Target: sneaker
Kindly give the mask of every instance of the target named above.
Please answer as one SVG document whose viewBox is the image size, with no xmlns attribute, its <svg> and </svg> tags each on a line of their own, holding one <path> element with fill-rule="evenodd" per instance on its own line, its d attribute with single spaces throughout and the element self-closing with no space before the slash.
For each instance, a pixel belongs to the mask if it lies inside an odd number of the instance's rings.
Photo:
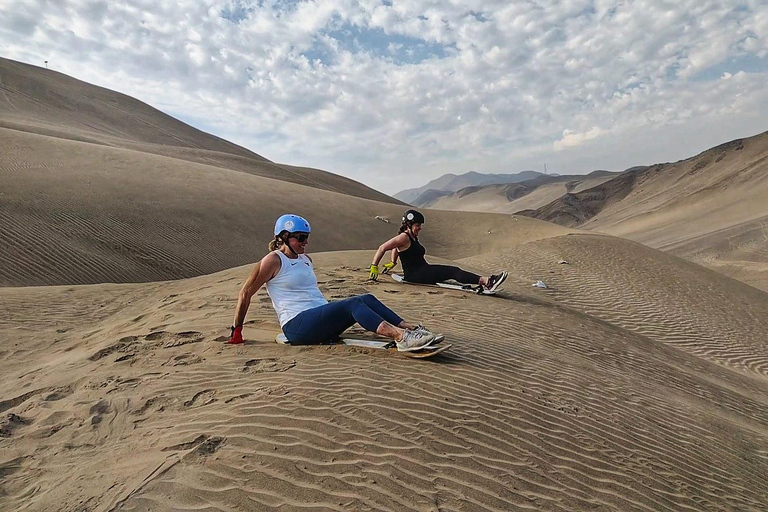
<svg viewBox="0 0 768 512">
<path fill-rule="evenodd" d="M 403 336 L 402 340 L 396 341 L 397 349 L 399 351 L 415 351 L 423 349 L 434 341 L 435 337 L 431 334 L 427 334 L 421 331 L 413 330 L 405 330 Z"/>
<path fill-rule="evenodd" d="M 500 285 L 505 281 L 508 275 L 507 271 L 503 271 L 499 274 L 491 275 L 488 281 L 485 286 L 487 291 L 494 292 L 499 289 Z"/>
<path fill-rule="evenodd" d="M 427 329 L 421 324 L 418 324 L 414 330 L 420 332 L 422 332 L 426 334 L 430 334 L 434 336 L 434 340 L 430 344 L 437 344 L 444 341 L 444 335 L 441 333 L 433 333 Z"/>
</svg>

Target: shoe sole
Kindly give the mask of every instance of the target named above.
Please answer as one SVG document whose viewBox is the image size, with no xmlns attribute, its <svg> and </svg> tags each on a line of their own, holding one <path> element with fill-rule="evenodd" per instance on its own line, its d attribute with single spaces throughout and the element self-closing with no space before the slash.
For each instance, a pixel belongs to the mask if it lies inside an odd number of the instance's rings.
<svg viewBox="0 0 768 512">
<path fill-rule="evenodd" d="M 504 271 L 503 273 L 502 271 L 502 277 L 496 283 L 495 282 L 493 287 L 489 289 L 489 291 L 494 292 L 498 290 L 501 285 L 506 279 L 508 277 L 508 273 Z"/>
<path fill-rule="evenodd" d="M 410 352 L 422 350 L 429 348 L 431 344 L 435 343 L 435 340 L 431 340 L 431 341 L 423 345 L 402 349 L 399 347 L 397 347 L 397 351 L 402 352 Z"/>
</svg>

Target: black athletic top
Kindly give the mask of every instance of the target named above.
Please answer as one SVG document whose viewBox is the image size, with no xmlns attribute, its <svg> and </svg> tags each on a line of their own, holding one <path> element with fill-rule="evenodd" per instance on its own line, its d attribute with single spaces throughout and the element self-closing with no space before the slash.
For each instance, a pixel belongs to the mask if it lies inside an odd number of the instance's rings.
<svg viewBox="0 0 768 512">
<path fill-rule="evenodd" d="M 458 267 L 452 266 L 428 264 L 424 257 L 426 250 L 420 243 L 417 238 L 412 237 L 406 232 L 411 240 L 411 244 L 408 249 L 399 253 L 402 264 L 404 279 L 410 282 L 426 284 L 434 284 L 449 280 L 453 280 L 463 284 L 478 285 L 481 276 L 463 270 Z"/>
<path fill-rule="evenodd" d="M 413 237 L 408 233 L 406 232 L 411 242 L 411 244 L 408 249 L 399 253 L 405 279 L 408 280 L 408 275 L 413 271 L 423 266 L 428 265 L 424 257 L 426 250 L 419 242 L 417 237 Z"/>
</svg>

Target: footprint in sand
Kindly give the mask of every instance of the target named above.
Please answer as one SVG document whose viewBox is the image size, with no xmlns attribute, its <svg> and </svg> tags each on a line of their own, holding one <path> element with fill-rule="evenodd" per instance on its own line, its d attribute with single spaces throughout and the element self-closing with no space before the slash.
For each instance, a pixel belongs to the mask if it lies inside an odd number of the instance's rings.
<svg viewBox="0 0 768 512">
<path fill-rule="evenodd" d="M 134 336 L 127 336 L 120 339 L 116 343 L 98 351 L 88 358 L 92 361 L 97 361 L 115 352 L 125 353 L 130 351 L 138 342 L 138 337 Z"/>
<path fill-rule="evenodd" d="M 92 415 L 91 424 L 95 427 L 101 423 L 103 415 L 111 411 L 111 406 L 109 402 L 105 400 L 100 400 L 89 409 L 89 415 Z"/>
<path fill-rule="evenodd" d="M 272 372 L 282 372 L 292 369 L 296 364 L 296 360 L 290 360 L 290 361 L 278 358 L 264 358 L 262 359 L 252 359 L 246 362 L 243 368 L 243 372 L 255 373 Z"/>
<path fill-rule="evenodd" d="M 51 391 L 53 391 L 42 400 L 46 401 L 57 401 L 67 397 L 73 393 L 74 389 L 70 386 L 64 386 L 62 387 L 52 388 Z"/>
<path fill-rule="evenodd" d="M 212 403 L 218 400 L 215 398 L 216 390 L 212 389 L 207 389 L 197 393 L 188 401 L 184 402 L 184 406 L 188 408 L 204 406 Z"/>
<path fill-rule="evenodd" d="M 0 423 L 0 438 L 8 438 L 12 436 L 16 430 L 32 423 L 32 421 L 12 413 L 9 413 Z"/>
<path fill-rule="evenodd" d="M 198 355 L 192 354 L 184 354 L 173 357 L 160 366 L 181 366 L 192 365 L 201 363 L 205 360 Z"/>
<path fill-rule="evenodd" d="M 151 410 L 156 413 L 161 413 L 168 409 L 179 409 L 178 405 L 179 399 L 162 395 L 148 398 L 142 407 L 134 411 L 133 414 L 138 415 L 142 415 Z"/>
</svg>

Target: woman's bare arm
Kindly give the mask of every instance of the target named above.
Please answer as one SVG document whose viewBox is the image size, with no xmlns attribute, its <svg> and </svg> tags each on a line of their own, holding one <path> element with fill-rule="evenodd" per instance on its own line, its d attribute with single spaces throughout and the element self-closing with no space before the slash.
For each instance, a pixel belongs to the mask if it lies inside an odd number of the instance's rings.
<svg viewBox="0 0 768 512">
<path fill-rule="evenodd" d="M 385 253 L 391 250 L 400 248 L 402 251 L 410 245 L 410 240 L 405 232 L 398 235 L 392 238 L 380 246 L 376 252 L 373 260 L 372 265 L 378 265 Z"/>
<path fill-rule="evenodd" d="M 281 267 L 281 261 L 278 255 L 273 252 L 271 252 L 255 265 L 250 275 L 244 284 L 239 294 L 237 307 L 235 313 L 233 326 L 236 327 L 243 325 L 252 297 L 264 284 L 275 276 Z"/>
</svg>

